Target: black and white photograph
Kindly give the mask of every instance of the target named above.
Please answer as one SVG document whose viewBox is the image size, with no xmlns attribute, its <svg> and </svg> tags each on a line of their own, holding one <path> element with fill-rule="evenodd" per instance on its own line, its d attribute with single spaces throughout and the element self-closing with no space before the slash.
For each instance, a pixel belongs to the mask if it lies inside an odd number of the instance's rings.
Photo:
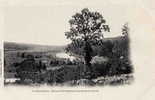
<svg viewBox="0 0 155 100">
<path fill-rule="evenodd" d="M 154 62 L 155 54 L 155 11 L 154 0 L 0 0 L 0 43 L 2 43 L 0 50 L 1 50 L 0 69 L 0 99 L 5 100 L 33 100 L 31 99 L 40 100 L 85 100 L 154 100 L 155 82 L 155 60 Z"/>
<path fill-rule="evenodd" d="M 99 86 L 112 85 L 114 86 L 119 85 L 130 84 L 133 82 L 134 78 L 133 74 L 134 70 L 132 63 L 130 59 L 130 27 L 130 22 L 122 21 L 124 19 L 121 17 L 116 19 L 116 18 L 112 16 L 112 12 L 105 10 L 108 13 L 104 13 L 104 9 L 102 7 L 98 10 L 93 7 L 88 7 L 79 9 L 72 7 L 60 6 L 63 7 L 59 9 L 51 7 L 8 7 L 6 10 L 6 25 L 8 29 L 5 31 L 8 33 L 13 33 L 5 37 L 9 40 L 4 42 L 4 85 L 28 85 L 32 86 L 45 84 L 51 86 Z M 118 25 L 112 25 L 113 21 Z M 16 41 L 11 39 L 20 38 Z M 71 9 L 64 13 L 67 9 Z M 16 25 L 12 24 L 16 23 Z"/>
</svg>

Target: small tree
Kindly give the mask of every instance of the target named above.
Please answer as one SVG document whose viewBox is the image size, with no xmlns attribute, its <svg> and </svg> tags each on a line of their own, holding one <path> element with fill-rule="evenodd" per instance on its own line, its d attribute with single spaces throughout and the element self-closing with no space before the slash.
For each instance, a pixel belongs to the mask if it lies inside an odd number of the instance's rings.
<svg viewBox="0 0 155 100">
<path fill-rule="evenodd" d="M 78 54 L 78 48 L 81 48 L 81 54 L 84 58 L 86 66 L 88 66 L 90 69 L 91 71 L 90 65 L 91 67 L 91 63 L 90 62 L 92 58 L 92 51 L 93 53 L 92 45 L 96 44 L 99 40 L 103 39 L 103 31 L 108 31 L 109 33 L 110 29 L 109 26 L 105 24 L 106 22 L 102 15 L 100 13 L 96 12 L 90 12 L 88 8 L 84 8 L 80 13 L 77 13 L 74 15 L 72 17 L 69 21 L 70 27 L 70 31 L 65 33 L 66 37 L 72 41 L 72 43 L 68 46 L 66 50 L 71 53 L 76 54 L 74 53 Z"/>
<path fill-rule="evenodd" d="M 128 23 L 125 23 L 123 26 L 122 30 L 122 34 L 126 36 L 127 35 L 129 34 L 129 30 Z"/>
</svg>

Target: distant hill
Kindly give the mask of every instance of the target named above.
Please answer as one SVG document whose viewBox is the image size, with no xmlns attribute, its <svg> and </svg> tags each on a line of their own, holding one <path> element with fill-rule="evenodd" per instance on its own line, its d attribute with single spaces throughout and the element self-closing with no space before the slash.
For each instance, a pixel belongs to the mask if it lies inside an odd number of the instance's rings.
<svg viewBox="0 0 155 100">
<path fill-rule="evenodd" d="M 45 51 L 60 52 L 64 52 L 64 50 L 66 46 L 67 45 L 61 46 L 46 45 L 30 44 L 23 43 L 9 42 L 4 42 L 4 50 L 7 51 L 36 51 L 34 52 L 41 51 Z M 126 44 L 127 40 L 127 37 L 123 36 L 119 36 L 117 37 L 109 38 L 105 38 L 102 40 L 100 41 L 103 43 L 105 43 L 109 41 L 110 42 L 115 45 L 117 45 L 121 47 L 123 45 L 127 45 L 128 47 L 128 44 Z M 129 48 L 124 48 L 127 49 Z"/>
<path fill-rule="evenodd" d="M 4 50 L 7 51 L 58 51 L 59 52 L 64 51 L 65 46 L 55 46 L 45 45 L 31 44 L 22 43 L 10 42 L 4 42 Z"/>
</svg>

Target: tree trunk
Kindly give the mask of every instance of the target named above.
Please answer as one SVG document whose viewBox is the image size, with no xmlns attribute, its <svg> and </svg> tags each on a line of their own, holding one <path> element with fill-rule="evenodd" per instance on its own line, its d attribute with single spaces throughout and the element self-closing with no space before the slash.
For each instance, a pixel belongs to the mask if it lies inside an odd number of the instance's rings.
<svg viewBox="0 0 155 100">
<path fill-rule="evenodd" d="M 90 62 L 92 59 L 91 52 L 92 54 L 92 48 L 89 42 L 86 40 L 85 43 L 85 49 L 84 47 L 85 53 L 84 57 L 85 63 L 85 67 L 84 72 L 86 77 L 90 77 L 91 76 L 90 73 L 92 72 L 91 63 Z M 88 74 L 87 75 L 87 73 L 88 73 Z"/>
</svg>

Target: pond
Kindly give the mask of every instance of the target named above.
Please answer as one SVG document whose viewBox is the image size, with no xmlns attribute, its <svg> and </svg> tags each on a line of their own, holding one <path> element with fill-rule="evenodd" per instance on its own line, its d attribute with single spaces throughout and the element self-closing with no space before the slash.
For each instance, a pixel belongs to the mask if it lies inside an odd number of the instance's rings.
<svg viewBox="0 0 155 100">
<path fill-rule="evenodd" d="M 70 55 L 64 52 L 59 52 L 61 53 L 57 53 L 56 56 L 56 57 L 60 58 L 64 58 L 72 60 L 71 61 L 75 59 L 75 57 L 74 56 L 70 56 Z"/>
</svg>

